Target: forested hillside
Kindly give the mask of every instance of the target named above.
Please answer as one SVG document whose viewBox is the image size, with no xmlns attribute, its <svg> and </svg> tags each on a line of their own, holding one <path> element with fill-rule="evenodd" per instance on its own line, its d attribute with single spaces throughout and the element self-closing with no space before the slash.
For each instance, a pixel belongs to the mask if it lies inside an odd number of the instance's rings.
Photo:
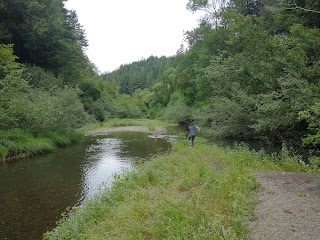
<svg viewBox="0 0 320 240">
<path fill-rule="evenodd" d="M 168 69 L 175 67 L 176 65 L 175 57 L 156 57 L 152 56 L 147 59 L 120 66 L 117 70 L 110 73 L 106 73 L 101 76 L 105 81 L 110 82 L 119 87 L 119 93 L 131 94 L 138 89 L 143 89 L 152 87 L 156 83 L 162 80 L 166 82 L 168 75 Z"/>
<path fill-rule="evenodd" d="M 116 70 L 110 73 L 106 73 L 102 75 L 102 79 L 107 82 L 112 84 L 117 89 L 119 93 L 129 95 L 133 101 L 135 105 L 137 105 L 142 112 L 144 116 L 151 117 L 160 117 L 163 109 L 168 105 L 173 89 L 172 74 L 176 65 L 176 57 L 154 57 L 152 56 L 147 59 L 135 62 L 131 64 L 123 65 Z"/>
<path fill-rule="evenodd" d="M 271 143 L 277 141 L 293 144 L 320 145 L 320 88 L 319 84 L 320 72 L 320 3 L 315 0 L 297 1 L 257 0 L 253 1 L 241 0 L 189 0 L 187 7 L 191 12 L 202 11 L 204 15 L 198 28 L 186 33 L 185 37 L 189 47 L 173 59 L 172 65 L 159 75 L 154 69 L 163 69 L 153 64 L 162 64 L 162 61 L 155 62 L 148 59 L 122 67 L 116 71 L 105 76 L 105 80 L 118 84 L 119 91 L 130 95 L 149 116 L 161 117 L 178 122 L 191 117 L 204 127 L 204 132 L 210 136 L 223 137 L 259 138 Z"/>
</svg>

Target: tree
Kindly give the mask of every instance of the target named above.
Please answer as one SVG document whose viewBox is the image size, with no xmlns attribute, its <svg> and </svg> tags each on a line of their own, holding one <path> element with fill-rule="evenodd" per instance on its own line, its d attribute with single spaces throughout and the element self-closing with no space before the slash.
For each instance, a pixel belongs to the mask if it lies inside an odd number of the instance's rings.
<svg viewBox="0 0 320 240">
<path fill-rule="evenodd" d="M 63 0 L 50 0 L 46 1 L 34 0 L 16 1 L 3 0 L 0 9 L 0 18 L 1 22 L 0 31 L 4 33 L 0 38 L 0 43 L 13 44 L 15 53 L 19 58 L 19 63 L 26 63 L 46 69 L 55 74 L 54 76 L 63 75 L 66 81 L 74 84 L 87 72 L 93 73 L 92 66 L 82 50 L 87 46 L 84 32 L 81 26 L 78 22 L 75 12 L 64 9 Z"/>
<path fill-rule="evenodd" d="M 261 1 L 266 5 L 269 10 L 275 12 L 275 11 L 292 10 L 299 10 L 320 14 L 320 12 L 319 7 L 320 7 L 319 3 L 315 0 L 309 0 L 305 1 L 297 0 L 264 0 L 266 1 Z"/>
<path fill-rule="evenodd" d="M 20 78 L 21 70 L 22 66 L 14 61 L 18 58 L 13 54 L 13 45 L 8 45 L 0 44 L 0 113 L 1 111 L 0 118 L 0 129 L 5 129 L 14 126 L 14 120 L 11 115 L 9 110 L 10 101 L 16 97 L 20 96 L 20 93 L 26 91 L 28 87 L 28 84 Z"/>
<path fill-rule="evenodd" d="M 10 45 L 0 44 L 0 80 L 3 80 L 6 76 L 12 72 L 21 68 L 21 67 L 22 66 L 15 61 L 19 58 L 13 54 L 13 46 L 11 43 Z"/>
<path fill-rule="evenodd" d="M 307 134 L 303 137 L 303 143 L 306 145 L 310 145 L 313 147 L 318 147 L 320 144 L 320 102 L 316 101 L 314 104 L 307 109 L 299 113 L 299 116 L 301 120 L 306 120 L 308 123 L 308 130 Z"/>
<path fill-rule="evenodd" d="M 224 9 L 229 5 L 230 1 L 231 0 L 189 0 L 187 4 L 187 9 L 193 12 L 200 11 L 204 12 L 205 14 L 202 18 L 202 22 L 210 23 L 213 26 L 217 27 L 219 24 L 219 19 L 220 19 L 219 15 L 220 11 Z"/>
<path fill-rule="evenodd" d="M 93 120 L 85 111 L 82 103 L 79 98 L 79 89 L 70 87 L 61 87 L 57 86 L 58 80 L 52 75 L 37 67 L 31 68 L 26 68 L 14 61 L 18 58 L 13 54 L 13 49 L 12 45 L 4 45 L 0 44 L 0 51 L 0 130 L 6 130 L 16 128 L 28 129 L 37 132 L 43 130 L 57 130 L 67 128 L 77 128 Z M 41 85 L 42 83 L 38 78 L 45 82 L 49 81 L 48 85 Z"/>
<path fill-rule="evenodd" d="M 319 1 L 315 0 L 260 0 L 261 4 L 259 5 L 263 5 L 265 10 L 264 14 L 266 18 L 273 19 L 281 18 L 278 24 L 283 24 L 287 22 L 291 22 L 291 24 L 295 23 L 295 24 L 299 23 L 307 27 L 311 27 L 320 28 L 319 14 L 320 16 L 320 6 Z M 280 22 L 283 21 L 283 23 Z"/>
</svg>

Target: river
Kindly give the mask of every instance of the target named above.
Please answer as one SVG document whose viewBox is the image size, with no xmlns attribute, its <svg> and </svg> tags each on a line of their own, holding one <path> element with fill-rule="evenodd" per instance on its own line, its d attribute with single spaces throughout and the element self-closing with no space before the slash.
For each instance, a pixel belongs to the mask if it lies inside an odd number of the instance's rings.
<svg viewBox="0 0 320 240">
<path fill-rule="evenodd" d="M 67 209 L 80 204 L 92 197 L 103 187 L 111 185 L 114 175 L 134 167 L 135 162 L 163 152 L 170 151 L 171 145 L 167 138 L 153 138 L 147 134 L 134 132 L 116 133 L 105 135 L 87 137 L 83 142 L 61 149 L 57 152 L 26 159 L 22 159 L 0 163 L 0 239 L 16 240 L 20 239 L 29 240 L 42 239 L 43 233 L 55 227 L 56 222 Z"/>
<path fill-rule="evenodd" d="M 171 147 L 170 142 L 178 136 L 184 137 L 184 128 L 170 128 L 168 135 L 155 138 L 145 133 L 133 132 L 122 132 L 103 135 L 86 137 L 83 142 L 61 149 L 57 152 L 26 159 L 21 159 L 12 161 L 0 162 L 0 240 L 33 240 L 42 239 L 42 234 L 56 226 L 56 222 L 67 209 L 80 204 L 93 197 L 101 188 L 112 184 L 113 176 L 134 167 L 135 162 L 147 159 L 151 156 L 169 151 Z M 278 152 L 281 146 L 267 146 L 261 142 L 247 142 L 251 149 L 259 150 L 263 148 L 270 153 Z M 225 140 L 213 139 L 209 142 L 225 147 L 234 145 L 235 139 Z"/>
</svg>

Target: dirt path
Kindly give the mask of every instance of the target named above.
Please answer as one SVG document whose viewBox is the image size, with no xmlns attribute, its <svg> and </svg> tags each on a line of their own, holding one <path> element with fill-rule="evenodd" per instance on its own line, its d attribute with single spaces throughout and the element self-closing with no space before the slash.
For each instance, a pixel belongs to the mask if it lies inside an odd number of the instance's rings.
<svg viewBox="0 0 320 240">
<path fill-rule="evenodd" d="M 255 212 L 255 220 L 248 222 L 251 233 L 252 239 L 257 240 L 264 240 L 268 239 L 281 240 L 299 240 L 303 239 L 312 240 L 320 240 L 320 180 L 319 176 L 305 173 L 283 172 L 268 172 L 256 174 L 261 186 L 257 192 L 257 204 Z"/>
</svg>

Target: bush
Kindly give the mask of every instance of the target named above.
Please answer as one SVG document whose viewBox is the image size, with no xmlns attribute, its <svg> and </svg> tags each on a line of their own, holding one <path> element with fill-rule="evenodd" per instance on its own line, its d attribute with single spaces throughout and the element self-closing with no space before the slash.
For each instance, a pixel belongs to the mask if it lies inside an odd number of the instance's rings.
<svg viewBox="0 0 320 240">
<path fill-rule="evenodd" d="M 63 78 L 59 77 L 55 77 L 52 73 L 46 71 L 42 68 L 35 66 L 27 66 L 24 70 L 22 74 L 22 79 L 26 80 L 30 85 L 31 86 L 35 88 L 39 88 L 50 89 L 50 88 L 55 86 L 62 87 L 63 85 Z"/>
<path fill-rule="evenodd" d="M 166 120 L 167 121 L 178 123 L 184 122 L 185 119 L 189 119 L 191 116 L 192 112 L 191 108 L 187 106 L 183 98 L 180 94 L 174 93 L 171 97 L 167 107 L 162 110 L 162 118 Z"/>
<path fill-rule="evenodd" d="M 0 125 L 2 129 L 17 128 L 29 129 L 35 132 L 43 130 L 56 130 L 68 128 L 78 128 L 87 123 L 93 122 L 95 120 L 87 113 L 86 113 L 80 100 L 76 89 L 68 87 L 60 88 L 51 88 L 49 92 L 41 89 L 31 89 L 27 87 L 27 91 L 23 94 L 18 95 L 18 94 L 13 97 L 8 99 L 5 106 L 1 109 L 5 114 Z"/>
</svg>

